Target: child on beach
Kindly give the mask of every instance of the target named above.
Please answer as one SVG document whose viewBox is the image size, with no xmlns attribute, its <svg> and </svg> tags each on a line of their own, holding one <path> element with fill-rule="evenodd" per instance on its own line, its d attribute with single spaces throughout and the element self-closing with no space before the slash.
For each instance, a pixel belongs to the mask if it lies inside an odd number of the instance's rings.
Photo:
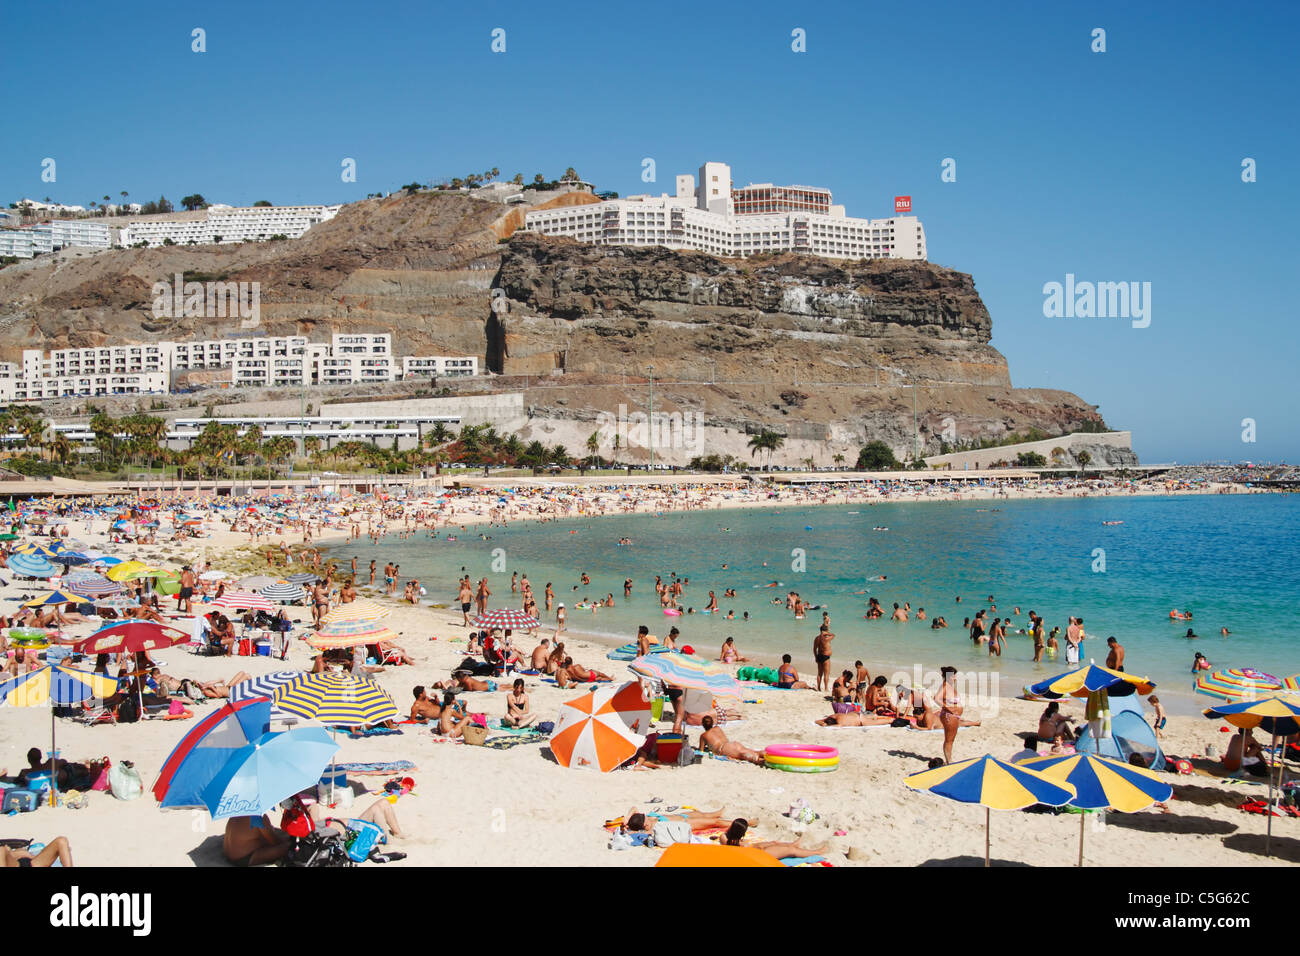
<svg viewBox="0 0 1300 956">
<path fill-rule="evenodd" d="M 1167 716 L 1157 696 L 1153 695 L 1148 698 L 1149 703 L 1153 706 L 1154 710 L 1152 721 L 1157 739 L 1163 738 L 1163 729 L 1166 725 L 1167 721 Z"/>
</svg>

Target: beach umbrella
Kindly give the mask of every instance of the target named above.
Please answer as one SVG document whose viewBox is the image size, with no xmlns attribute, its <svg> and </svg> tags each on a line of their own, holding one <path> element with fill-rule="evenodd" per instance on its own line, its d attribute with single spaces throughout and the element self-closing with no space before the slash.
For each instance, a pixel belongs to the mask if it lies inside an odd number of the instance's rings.
<svg viewBox="0 0 1300 956">
<path fill-rule="evenodd" d="M 60 663 L 46 665 L 34 671 L 14 677 L 0 683 L 0 707 L 22 707 L 49 706 L 51 716 L 51 767 L 52 771 L 51 806 L 57 804 L 57 760 L 55 706 L 75 706 L 92 699 L 105 699 L 117 692 L 117 681 L 105 675 L 76 669 Z"/>
<path fill-rule="evenodd" d="M 209 608 L 224 608 L 234 610 L 260 610 L 268 612 L 274 611 L 275 607 L 269 599 L 257 593 L 246 591 L 228 591 L 219 598 L 210 603 Z"/>
<path fill-rule="evenodd" d="M 9 556 L 7 563 L 8 567 L 18 576 L 33 578 L 48 578 L 57 573 L 58 569 L 45 558 L 26 554 L 14 554 Z"/>
<path fill-rule="evenodd" d="M 1249 667 L 1207 672 L 1203 671 L 1198 674 L 1195 684 L 1195 692 L 1229 702 L 1251 701 L 1268 695 L 1283 688 L 1282 680 L 1267 673 Z"/>
<path fill-rule="evenodd" d="M 78 604 L 82 603 L 84 599 L 82 595 L 75 593 L 70 590 L 60 588 L 45 593 L 23 603 L 22 607 L 37 607 L 68 604 L 69 603 Z"/>
<path fill-rule="evenodd" d="M 473 628 L 490 630 L 494 628 L 528 630 L 539 628 L 540 622 L 534 617 L 521 610 L 513 609 L 501 609 L 488 612 L 476 618 L 471 624 Z"/>
<path fill-rule="evenodd" d="M 92 602 L 96 608 L 111 608 L 115 610 L 128 610 L 137 608 L 139 605 L 136 599 L 121 594 L 100 598 L 92 598 Z"/>
<path fill-rule="evenodd" d="M 350 620 L 341 620 L 322 626 L 320 630 L 307 637 L 307 644 L 318 650 L 352 647 L 395 640 L 399 637 L 397 633 L 377 622 L 364 619 Z"/>
<path fill-rule="evenodd" d="M 261 589 L 260 593 L 269 600 L 279 603 L 293 603 L 303 599 L 304 591 L 300 585 L 291 584 L 286 581 L 280 581 L 267 586 Z"/>
<path fill-rule="evenodd" d="M 337 622 L 363 620 L 375 621 L 389 617 L 392 613 L 391 609 L 365 599 L 358 599 L 348 603 L 336 605 L 322 617 L 322 624 L 331 624 Z"/>
<path fill-rule="evenodd" d="M 1173 788 L 1166 781 L 1167 775 L 1120 761 L 1088 754 L 1077 753 L 1029 758 L 1016 765 L 1040 772 L 1048 779 L 1075 787 L 1076 793 L 1068 805 L 1084 810 L 1115 810 L 1132 813 L 1172 798 Z M 1079 866 L 1083 865 L 1085 816 L 1081 815 L 1080 826 Z"/>
<path fill-rule="evenodd" d="M 273 701 L 277 689 L 301 676 L 302 672 L 296 671 L 279 671 L 249 678 L 228 687 L 228 701 L 239 702 L 260 698 L 266 698 Z M 270 715 L 272 720 L 298 719 L 296 717 L 280 709 L 276 704 L 272 703 Z"/>
<path fill-rule="evenodd" d="M 54 560 L 60 556 L 61 550 L 57 544 L 52 546 L 36 542 L 29 542 L 16 549 L 16 553 L 45 558 L 48 560 Z"/>
<path fill-rule="evenodd" d="M 1087 698 L 1092 694 L 1105 689 L 1110 696 L 1125 696 L 1135 693 L 1146 695 L 1156 688 L 1155 682 L 1145 678 L 1089 663 L 1076 669 L 1028 686 L 1024 689 L 1031 695 L 1051 699 L 1057 699 L 1068 696 L 1079 698 Z"/>
<path fill-rule="evenodd" d="M 145 577 L 155 569 L 150 566 L 138 561 L 128 560 L 115 565 L 106 572 L 106 576 L 113 581 L 120 582 Z"/>
<path fill-rule="evenodd" d="M 91 572 L 78 572 L 65 579 L 63 583 L 66 589 L 87 598 L 92 598 L 123 593 L 124 586 L 101 575 Z"/>
<path fill-rule="evenodd" d="M 339 747 L 322 727 L 303 727 L 264 734 L 232 754 L 201 794 L 201 799 L 215 820 L 236 816 L 260 816 L 276 805 L 318 781 Z"/>
<path fill-rule="evenodd" d="M 19 535 L 12 533 L 5 532 L 7 533 L 0 533 L 0 541 L 10 541 L 18 539 Z"/>
<path fill-rule="evenodd" d="M 910 789 L 934 793 L 960 802 L 978 804 L 986 808 L 986 867 L 990 865 L 991 810 L 1018 810 L 1040 803 L 1052 806 L 1064 806 L 1077 794 L 1073 786 L 1055 782 L 1038 772 L 987 755 L 908 775 L 904 782 Z"/>
<path fill-rule="evenodd" d="M 729 867 L 774 867 L 781 868 L 785 865 L 771 855 L 755 847 L 731 846 L 716 844 L 675 843 L 666 848 L 654 867 L 689 867 L 694 868 Z"/>
<path fill-rule="evenodd" d="M 308 572 L 298 572 L 287 576 L 287 580 L 291 583 L 301 584 L 312 583 L 318 579 L 318 575 Z"/>
<path fill-rule="evenodd" d="M 326 672 L 298 674 L 294 680 L 277 687 L 272 698 L 273 705 L 290 714 L 307 719 L 313 719 L 330 726 L 354 727 L 377 724 L 399 718 L 398 709 L 391 699 L 376 683 L 362 676 Z"/>
<path fill-rule="evenodd" d="M 177 744 L 162 766 L 152 791 L 162 808 L 196 808 L 205 806 L 201 798 L 202 791 L 211 782 L 233 754 L 269 731 L 271 705 L 267 697 L 234 702 L 228 701 L 193 727 Z"/>
<path fill-rule="evenodd" d="M 1300 690 L 1300 674 L 1294 674 L 1282 679 L 1282 686 L 1284 690 Z"/>
<path fill-rule="evenodd" d="M 1223 720 L 1240 728 L 1243 732 L 1248 729 L 1262 728 L 1272 734 L 1272 758 L 1285 774 L 1285 738 L 1300 732 L 1300 698 L 1284 693 L 1275 694 L 1252 700 L 1244 700 L 1211 707 L 1203 712 L 1207 718 Z M 1273 815 L 1274 768 L 1270 764 L 1266 841 L 1266 856 L 1271 854 L 1271 823 Z M 1280 734 L 1284 740 L 1283 757 L 1279 758 L 1276 740 Z"/>
<path fill-rule="evenodd" d="M 550 739 L 550 748 L 558 763 L 566 767 L 593 766 L 605 773 L 613 770 L 635 755 L 644 742 L 643 732 L 652 726 L 650 703 L 645 700 L 638 682 L 630 681 L 618 687 L 601 688 L 564 703 Z"/>
<path fill-rule="evenodd" d="M 190 634 L 177 628 L 149 621 L 133 620 L 108 625 L 73 645 L 82 654 L 121 653 L 131 654 L 167 648 L 192 639 Z"/>
<path fill-rule="evenodd" d="M 237 586 L 241 589 L 248 591 L 255 591 L 281 580 L 277 578 L 264 575 L 255 575 L 241 579 L 237 582 Z"/>
<path fill-rule="evenodd" d="M 721 696 L 741 697 L 743 689 L 738 681 L 724 668 L 718 664 L 702 660 L 697 655 L 685 655 L 671 651 L 638 657 L 629 663 L 628 669 L 639 678 L 685 689 L 703 690 Z"/>
<path fill-rule="evenodd" d="M 123 559 L 97 551 L 89 550 L 83 550 L 81 553 L 90 559 L 90 563 L 107 567 L 111 567 L 123 563 Z"/>
</svg>

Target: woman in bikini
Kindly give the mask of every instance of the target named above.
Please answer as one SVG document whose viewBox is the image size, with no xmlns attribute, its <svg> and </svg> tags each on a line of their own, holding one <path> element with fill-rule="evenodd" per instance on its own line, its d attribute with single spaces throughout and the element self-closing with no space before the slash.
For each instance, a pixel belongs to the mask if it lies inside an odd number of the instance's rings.
<svg viewBox="0 0 1300 956">
<path fill-rule="evenodd" d="M 943 682 L 938 695 L 939 713 L 939 720 L 944 732 L 943 750 L 945 763 L 952 763 L 952 748 L 959 726 L 979 726 L 979 722 L 961 719 L 964 707 L 955 685 L 956 667 L 946 666 L 940 669 Z"/>
</svg>

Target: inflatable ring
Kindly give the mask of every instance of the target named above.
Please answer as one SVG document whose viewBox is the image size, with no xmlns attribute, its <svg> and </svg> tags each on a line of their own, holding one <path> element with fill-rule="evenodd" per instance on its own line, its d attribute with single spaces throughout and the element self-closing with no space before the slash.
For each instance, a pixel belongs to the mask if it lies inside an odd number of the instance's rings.
<svg viewBox="0 0 1300 956">
<path fill-rule="evenodd" d="M 683 613 L 679 610 L 667 608 L 663 609 L 663 614 L 669 616 L 679 616 Z"/>
<path fill-rule="evenodd" d="M 838 749 L 829 746 L 810 744 L 783 744 L 779 745 L 770 745 L 765 748 L 764 755 L 777 757 L 807 759 L 815 760 L 820 759 L 839 758 Z"/>
<path fill-rule="evenodd" d="M 784 772 L 807 773 L 814 773 L 831 772 L 838 769 L 838 762 L 832 765 L 820 766 L 797 766 L 778 764 L 768 762 L 764 762 L 767 768 Z"/>
<path fill-rule="evenodd" d="M 783 767 L 830 767 L 837 766 L 840 758 L 794 758 L 769 755 L 764 754 L 764 761 L 770 765 L 779 765 Z"/>
</svg>

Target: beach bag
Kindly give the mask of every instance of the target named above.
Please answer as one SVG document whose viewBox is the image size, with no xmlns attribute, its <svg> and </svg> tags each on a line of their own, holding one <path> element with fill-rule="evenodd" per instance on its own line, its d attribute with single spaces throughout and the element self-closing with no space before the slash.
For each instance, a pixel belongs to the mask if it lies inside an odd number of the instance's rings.
<svg viewBox="0 0 1300 956">
<path fill-rule="evenodd" d="M 655 824 L 652 833 L 653 844 L 657 847 L 666 847 L 675 843 L 691 843 L 692 830 L 688 822 L 675 820 L 661 820 Z"/>
<path fill-rule="evenodd" d="M 135 697 L 128 697 L 120 703 L 117 709 L 116 718 L 117 722 L 122 723 L 138 722 L 140 716 L 138 703 Z"/>
<path fill-rule="evenodd" d="M 38 799 L 36 792 L 26 789 L 9 789 L 4 792 L 3 802 L 0 806 L 0 812 L 5 814 L 34 811 L 37 807 Z"/>
<path fill-rule="evenodd" d="M 470 724 L 463 729 L 463 737 L 466 744 L 476 746 L 483 746 L 487 740 L 488 732 L 486 728 Z"/>
<path fill-rule="evenodd" d="M 134 800 L 143 795 L 143 785 L 139 773 L 127 762 L 114 765 L 108 772 L 108 780 L 110 791 L 115 798 L 125 801 Z"/>
<path fill-rule="evenodd" d="M 542 734 L 549 735 L 553 733 L 555 728 L 554 722 L 546 721 L 542 721 L 535 724 L 535 729 Z"/>
</svg>

